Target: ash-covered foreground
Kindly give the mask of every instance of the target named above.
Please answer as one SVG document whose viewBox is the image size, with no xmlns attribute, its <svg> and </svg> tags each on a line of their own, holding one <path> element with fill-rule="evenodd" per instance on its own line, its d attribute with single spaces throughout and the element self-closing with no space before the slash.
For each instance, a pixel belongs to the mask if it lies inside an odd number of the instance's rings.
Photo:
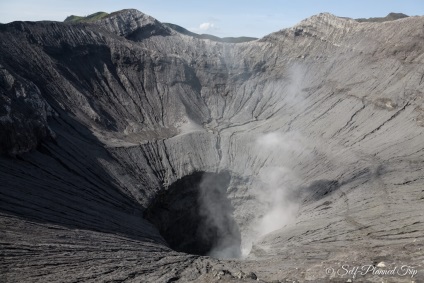
<svg viewBox="0 0 424 283">
<path fill-rule="evenodd" d="M 91 24 L 44 22 L 16 22 L 0 26 L 0 206 L 1 282 L 239 282 L 296 280 L 302 282 L 346 282 L 349 277 L 328 271 L 367 265 L 388 269 L 407 265 L 419 272 L 415 275 L 357 275 L 354 282 L 419 282 L 423 280 L 424 124 L 424 17 L 411 17 L 383 23 L 363 23 L 326 14 L 314 16 L 289 29 L 282 30 L 256 41 L 236 44 L 210 41 L 184 35 L 135 10 L 123 10 Z"/>
</svg>

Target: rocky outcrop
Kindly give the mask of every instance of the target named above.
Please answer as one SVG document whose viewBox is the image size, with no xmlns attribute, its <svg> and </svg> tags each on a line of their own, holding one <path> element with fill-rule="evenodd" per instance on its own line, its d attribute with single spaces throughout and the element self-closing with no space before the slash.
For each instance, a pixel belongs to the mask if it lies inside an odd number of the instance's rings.
<svg viewBox="0 0 424 283">
<path fill-rule="evenodd" d="M 52 139 L 54 134 L 49 127 L 46 119 L 54 114 L 48 103 L 43 99 L 37 86 L 33 83 L 22 78 L 13 76 L 6 68 L 0 65 L 0 76 L 2 88 L 0 95 L 1 108 L 1 122 L 2 134 L 0 140 L 0 153 L 14 155 L 29 151 L 37 147 L 42 140 Z"/>
<path fill-rule="evenodd" d="M 128 282 L 220 282 L 289 280 L 304 282 L 344 282 L 353 276 L 338 276 L 337 271 L 342 265 L 399 267 L 406 265 L 419 272 L 414 276 L 384 276 L 388 282 L 422 281 L 423 239 L 423 120 L 423 17 L 413 17 L 382 23 L 361 23 L 327 14 L 316 15 L 291 28 L 282 30 L 255 41 L 236 44 L 199 39 L 173 31 L 156 20 L 135 10 L 124 10 L 92 23 L 17 22 L 0 26 L 0 90 L 2 105 L 0 123 L 2 156 L 0 160 L 0 207 L 2 263 L 0 281 L 11 282 L 123 281 Z M 186 229 L 196 235 L 193 247 L 184 235 L 176 235 L 177 243 L 170 243 L 169 235 Z M 362 282 L 381 282 L 382 276 L 370 273 L 356 278 Z M 208 249 L 200 249 L 204 231 L 213 232 L 216 237 L 207 237 Z M 243 253 L 244 259 L 221 259 Z M 187 211 L 183 219 L 173 218 L 182 211 Z M 241 244 L 237 251 L 225 243 Z M 212 176 L 212 180 L 198 179 L 199 175 Z M 209 222 L 201 230 L 198 226 L 205 219 Z M 226 242 L 223 234 L 234 235 Z"/>
</svg>

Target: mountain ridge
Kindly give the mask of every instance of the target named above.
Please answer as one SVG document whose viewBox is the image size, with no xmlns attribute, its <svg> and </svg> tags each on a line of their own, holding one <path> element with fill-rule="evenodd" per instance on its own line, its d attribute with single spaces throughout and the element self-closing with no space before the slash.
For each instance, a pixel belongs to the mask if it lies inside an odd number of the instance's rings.
<svg viewBox="0 0 424 283">
<path fill-rule="evenodd" d="M 208 39 L 214 41 L 220 42 L 237 43 L 246 42 L 250 41 L 257 40 L 257 38 L 244 36 L 238 37 L 228 37 L 222 38 L 208 34 L 199 34 L 191 32 L 184 28 L 175 24 L 167 23 L 160 23 L 173 30 L 186 35 L 201 39 Z M 117 11 L 109 14 L 104 12 L 97 12 L 84 17 L 72 15 L 67 17 L 63 22 L 74 23 L 91 23 L 105 19 L 127 12 L 136 13 L 141 13 L 134 9 L 125 9 L 123 10 Z"/>
<path fill-rule="evenodd" d="M 392 21 L 400 19 L 409 17 L 408 15 L 401 13 L 392 13 L 394 12 L 390 13 L 387 16 L 383 17 L 377 17 L 365 18 L 361 18 L 355 19 L 356 21 L 361 22 L 383 22 Z"/>
</svg>

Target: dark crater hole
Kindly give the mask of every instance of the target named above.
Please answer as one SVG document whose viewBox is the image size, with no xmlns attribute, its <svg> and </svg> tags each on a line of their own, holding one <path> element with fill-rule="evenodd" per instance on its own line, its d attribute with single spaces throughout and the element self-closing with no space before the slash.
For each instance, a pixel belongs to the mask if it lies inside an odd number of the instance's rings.
<svg viewBox="0 0 424 283">
<path fill-rule="evenodd" d="M 207 255 L 218 258 L 239 258 L 241 254 L 241 238 L 239 228 L 233 217 L 233 208 L 227 197 L 227 191 L 231 178 L 229 172 L 216 173 L 196 172 L 178 180 L 158 195 L 146 211 L 145 218 L 154 224 L 172 249 L 190 254 L 201 255 Z"/>
</svg>

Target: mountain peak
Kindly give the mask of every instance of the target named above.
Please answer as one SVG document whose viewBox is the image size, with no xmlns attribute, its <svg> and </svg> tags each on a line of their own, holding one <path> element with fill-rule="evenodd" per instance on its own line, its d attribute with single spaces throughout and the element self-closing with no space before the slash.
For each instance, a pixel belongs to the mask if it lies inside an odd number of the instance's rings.
<svg viewBox="0 0 424 283">
<path fill-rule="evenodd" d="M 158 35 L 165 36 L 170 35 L 172 31 L 154 18 L 135 9 L 125 9 L 123 10 L 117 11 L 107 15 L 93 22 L 98 25 L 114 33 L 134 41 L 138 41 L 148 37 Z"/>
<path fill-rule="evenodd" d="M 319 13 L 321 14 L 314 15 L 301 21 L 301 22 L 294 26 L 294 27 L 303 26 L 322 26 L 320 25 L 339 27 L 343 27 L 347 24 L 354 22 L 352 19 L 337 16 L 330 13 Z"/>
</svg>

